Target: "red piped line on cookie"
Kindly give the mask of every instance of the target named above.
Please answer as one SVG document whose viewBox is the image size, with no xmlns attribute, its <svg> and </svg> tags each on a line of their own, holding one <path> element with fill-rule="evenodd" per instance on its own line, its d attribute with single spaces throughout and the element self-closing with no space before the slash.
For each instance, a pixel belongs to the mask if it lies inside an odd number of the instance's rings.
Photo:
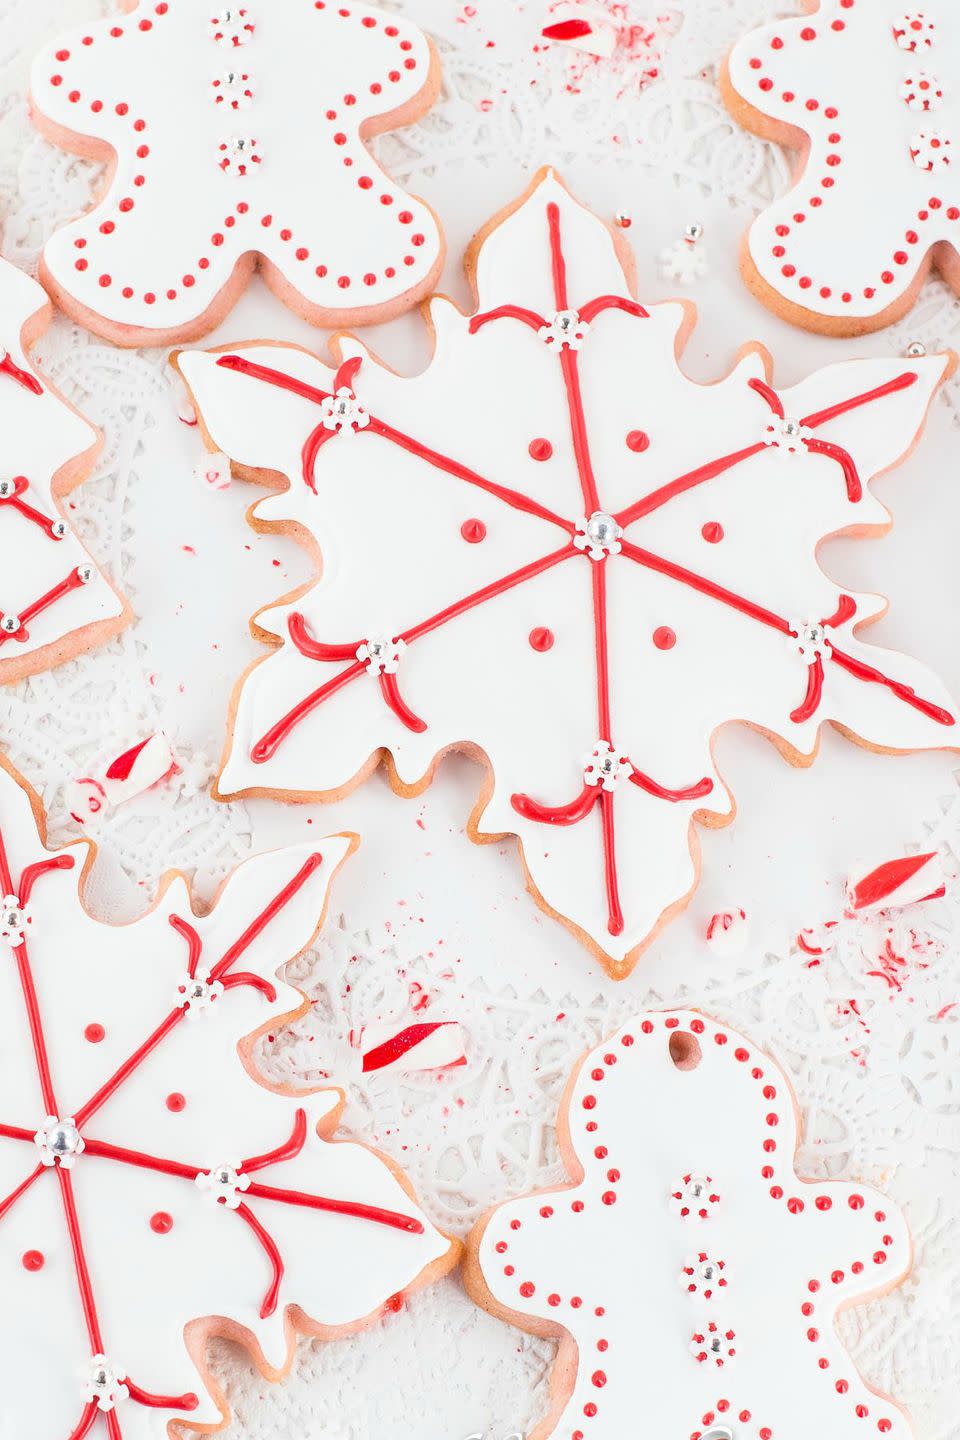
<svg viewBox="0 0 960 1440">
<path fill-rule="evenodd" d="M 304 1207 L 385 1226 L 411 1234 L 423 1234 L 424 1226 L 417 1217 L 340 1197 L 328 1197 L 248 1180 L 237 1214 L 254 1233 L 270 1261 L 272 1278 L 261 1307 L 262 1319 L 276 1311 L 284 1269 L 278 1247 L 248 1202 L 254 1200 Z M 56 1176 L 91 1355 L 104 1353 L 105 1346 L 71 1170 L 56 1160 L 51 1166 L 39 1165 L 0 1203 L 0 1222 L 44 1175 Z M 231 971 L 235 963 L 323 863 L 321 854 L 310 855 L 290 881 L 270 900 L 210 970 L 210 980 L 219 980 L 226 990 L 233 984 L 249 984 L 276 999 L 276 991 L 263 977 Z M 11 946 L 18 972 L 44 1105 L 51 1116 L 60 1115 L 44 1033 L 43 1022 L 26 940 Z M 82 1164 L 99 1158 L 195 1182 L 208 1171 L 193 1164 L 154 1155 L 83 1136 Z M 75 1115 L 78 1130 L 97 1112 L 184 1018 L 185 1005 L 173 1010 Z M 0 888 L 23 906 L 42 875 L 74 866 L 73 855 L 58 855 L 25 867 L 16 886 L 0 829 Z M 299 1156 L 308 1138 L 307 1112 L 298 1108 L 290 1136 L 273 1149 L 244 1161 L 238 1174 L 246 1177 Z M 195 1394 L 168 1396 L 149 1392 L 125 1377 L 121 1378 L 133 1403 L 156 1409 L 194 1410 L 199 1403 Z M 111 1440 L 122 1440 L 116 1411 L 101 1412 L 95 1402 L 86 1404 L 70 1440 L 83 1440 L 102 1413 Z M 192 976 L 196 973 L 202 954 L 202 942 L 194 926 L 171 915 L 170 924 L 187 942 Z M 0 1136 L 34 1147 L 34 1129 L 0 1122 Z"/>
<path fill-rule="evenodd" d="M 455 602 L 421 622 L 398 632 L 406 646 L 470 610 L 580 553 L 573 543 L 579 524 L 547 510 L 537 500 L 496 483 L 367 413 L 367 421 L 356 436 L 377 435 L 452 477 L 479 488 L 510 506 L 564 529 L 571 543 Z M 281 716 L 252 746 L 249 754 L 256 765 L 269 761 L 288 737 L 317 708 L 364 673 L 366 666 L 354 659 L 362 643 L 326 643 L 309 634 L 303 615 L 294 611 L 287 622 L 291 641 L 302 655 L 320 661 L 352 661 Z M 615 803 L 612 793 L 588 787 L 573 800 L 555 807 L 519 792 L 511 798 L 515 811 L 526 819 L 561 825 L 579 823 L 592 813 L 600 797 L 600 825 L 610 934 L 620 934 L 623 924 L 617 881 Z M 631 562 L 655 572 L 788 638 L 794 634 L 787 618 L 697 572 L 622 538 L 617 552 Z M 563 377 L 572 446 L 586 517 L 602 509 L 581 389 L 579 351 L 567 343 L 552 343 Z M 621 530 L 670 503 L 673 499 L 750 461 L 769 447 L 760 440 L 697 467 L 636 500 L 613 517 Z M 590 562 L 595 643 L 597 732 L 609 744 L 615 728 L 611 714 L 605 570 L 610 554 Z M 330 394 L 284 372 L 232 355 L 219 357 L 218 364 L 289 391 L 314 404 L 322 404 Z M 571 310 L 559 205 L 550 201 L 545 209 L 554 302 L 558 313 Z M 897 393 L 915 383 L 918 375 L 909 371 L 891 381 L 805 417 L 800 424 L 810 431 L 843 415 Z M 467 328 L 472 335 L 496 321 L 512 321 L 536 332 L 551 323 L 536 311 L 508 303 L 472 317 Z M 836 461 L 843 473 L 848 501 L 856 504 L 864 490 L 849 452 L 827 439 L 803 437 L 807 449 Z M 668 789 L 637 769 L 630 778 L 646 793 L 669 802 L 701 800 L 714 788 L 708 777 L 680 789 Z M 585 303 L 576 314 L 582 325 L 614 306 L 637 320 L 648 317 L 644 308 L 626 297 L 605 295 Z M 862 679 L 886 684 L 899 698 L 937 719 L 947 713 L 917 698 L 910 688 L 863 665 L 853 671 L 851 661 L 846 667 Z M 383 697 L 406 726 L 418 730 L 424 723 L 401 699 L 392 677 L 380 676 Z M 796 723 L 814 713 L 822 698 L 823 665 L 808 672 L 808 696 L 792 715 Z M 754 377 L 747 382 L 774 415 L 784 418 L 783 401 L 768 382 Z M 841 597 L 832 625 L 842 624 L 856 609 L 850 597 Z M 308 482 L 313 486 L 316 429 L 306 441 L 311 450 Z M 349 373 L 349 385 L 361 382 L 360 364 Z"/>
</svg>

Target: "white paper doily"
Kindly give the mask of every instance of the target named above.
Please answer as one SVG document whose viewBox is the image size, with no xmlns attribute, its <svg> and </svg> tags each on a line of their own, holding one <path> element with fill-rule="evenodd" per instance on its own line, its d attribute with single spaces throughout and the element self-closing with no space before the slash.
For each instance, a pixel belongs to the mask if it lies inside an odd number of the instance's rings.
<svg viewBox="0 0 960 1440">
<path fill-rule="evenodd" d="M 565 931 L 541 915 L 523 892 L 513 845 L 473 847 L 463 833 L 480 775 L 467 761 L 449 762 L 424 798 L 402 803 L 378 777 L 343 804 L 287 809 L 268 802 L 218 807 L 203 789 L 220 748 L 231 684 L 257 649 L 245 628 L 248 613 L 309 576 L 306 558 L 291 541 L 254 536 L 245 525 L 246 487 L 210 493 L 194 477 L 196 433 L 180 424 L 163 352 L 118 352 L 59 317 L 37 351 L 55 381 L 107 433 L 97 474 L 74 497 L 78 528 L 131 597 L 140 622 L 107 648 L 0 694 L 1 743 L 50 804 L 57 839 L 76 832 L 63 804 L 63 786 L 162 725 L 184 768 L 178 780 L 111 813 L 100 828 L 93 901 L 118 919 L 141 909 L 165 868 L 196 870 L 204 890 L 247 851 L 345 827 L 365 840 L 337 886 L 328 936 L 297 975 L 316 1003 L 307 1020 L 266 1047 L 264 1064 L 276 1078 L 308 1081 L 326 1072 L 349 1090 L 346 1125 L 402 1162 L 432 1216 L 461 1234 L 488 1204 L 559 1178 L 553 1123 L 565 1076 L 580 1053 L 633 1009 L 677 1002 L 698 1004 L 746 1030 L 792 1073 L 808 1125 L 804 1171 L 875 1181 L 905 1205 L 918 1248 L 915 1275 L 892 1296 L 845 1317 L 844 1331 L 868 1379 L 911 1407 L 919 1440 L 960 1438 L 960 1260 L 960 883 L 952 874 L 946 899 L 899 917 L 841 922 L 832 955 L 814 969 L 790 946 L 797 929 L 840 914 L 843 878 L 853 856 L 937 844 L 960 871 L 960 800 L 953 756 L 880 758 L 827 734 L 816 767 L 794 772 L 756 735 L 731 729 L 720 736 L 719 759 L 740 806 L 733 827 L 704 835 L 701 891 L 623 986 L 612 986 Z M 767 0 L 677 0 L 673 5 L 607 4 L 623 39 L 609 62 L 538 44 L 547 0 L 409 0 L 400 8 L 434 34 L 444 61 L 445 93 L 428 118 L 379 142 L 390 170 L 434 205 L 447 229 L 450 258 L 442 289 L 466 302 L 459 257 L 467 238 L 549 161 L 600 214 L 629 213 L 644 299 L 675 294 L 656 260 L 692 220 L 704 225 L 709 272 L 687 290 L 701 314 L 684 363 L 701 380 L 723 373 L 741 342 L 759 338 L 771 348 L 783 383 L 844 353 L 896 354 L 915 337 L 932 349 L 960 343 L 960 304 L 934 281 L 911 317 L 890 332 L 857 343 L 816 339 L 791 331 L 748 297 L 737 276 L 737 241 L 752 212 L 786 182 L 784 155 L 733 127 L 715 89 L 716 64 L 737 34 L 785 8 Z M 217 1367 L 237 1416 L 230 1434 L 250 1440 L 322 1435 L 331 1440 L 499 1440 L 530 1428 L 545 1408 L 552 1348 L 495 1321 L 469 1303 L 454 1276 L 372 1331 L 335 1345 L 301 1344 L 289 1382 L 270 1387 L 231 1346 L 218 1346 Z M 960 660 L 952 618 L 960 613 L 959 380 L 953 380 L 911 461 L 874 487 L 897 517 L 893 534 L 872 544 L 831 543 L 823 563 L 849 584 L 889 594 L 892 609 L 875 636 L 934 665 L 960 697 Z M 27 122 L 25 78 L 33 49 L 62 26 L 111 9 L 106 0 L 0 0 L 0 200 L 4 255 L 29 270 L 52 228 L 88 204 L 97 171 L 40 141 Z M 432 993 L 431 1015 L 463 1022 L 470 1063 L 445 1077 L 362 1077 L 347 1033 L 403 1000 L 412 981 Z M 324 344 L 255 284 L 211 342 L 267 336 Z M 752 942 L 742 960 L 718 962 L 702 941 L 707 917 L 732 904 L 751 913 Z M 420 320 L 409 316 L 368 336 L 389 362 L 413 372 L 428 354 Z"/>
</svg>

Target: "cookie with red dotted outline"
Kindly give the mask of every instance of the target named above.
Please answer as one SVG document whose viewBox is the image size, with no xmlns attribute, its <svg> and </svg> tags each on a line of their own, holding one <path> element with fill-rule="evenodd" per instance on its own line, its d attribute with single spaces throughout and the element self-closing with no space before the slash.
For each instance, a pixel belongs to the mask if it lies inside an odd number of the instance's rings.
<svg viewBox="0 0 960 1440">
<path fill-rule="evenodd" d="M 133 618 L 128 603 L 96 565 L 64 516 L 65 497 L 88 477 L 102 445 L 101 433 L 63 398 L 34 365 L 27 352 L 46 330 L 53 312 L 47 297 L 36 281 L 5 260 L 0 261 L 0 430 L 3 436 L 3 455 L 0 464 L 0 684 L 16 681 L 59 664 L 111 639 Z"/>
<path fill-rule="evenodd" d="M 744 239 L 741 264 L 746 283 L 761 301 L 786 319 L 810 330 L 837 335 L 863 334 L 893 323 L 910 309 L 933 268 L 960 294 L 960 22 L 958 7 L 936 0 L 914 7 L 895 0 L 805 0 L 806 16 L 776 21 L 749 33 L 733 47 L 721 74 L 721 90 L 730 112 L 744 128 L 788 147 L 795 154 L 793 186 L 760 212 Z"/>
<path fill-rule="evenodd" d="M 223 320 L 256 268 L 284 304 L 315 325 L 364 324 L 388 319 L 428 293 L 442 266 L 443 242 L 439 223 L 430 208 L 395 185 L 366 147 L 372 135 L 413 122 L 431 106 L 440 88 L 439 60 L 429 40 L 412 23 L 365 6 L 321 0 L 255 0 L 246 8 L 189 0 L 121 0 L 121 13 L 64 33 L 36 58 L 31 77 L 31 114 L 42 133 L 65 149 L 108 164 L 107 179 L 93 209 L 54 233 L 42 254 L 41 279 L 65 310 L 84 325 L 122 345 L 161 344 L 199 337 Z"/>
<path fill-rule="evenodd" d="M 838 1312 L 900 1284 L 911 1268 L 911 1240 L 904 1218 L 885 1195 L 857 1183 L 801 1181 L 794 1170 L 800 1123 L 790 1083 L 778 1065 L 735 1031 L 693 1010 L 639 1016 L 584 1057 L 573 1074 L 561 1105 L 557 1131 L 568 1183 L 495 1207 L 474 1227 L 463 1272 L 468 1291 L 485 1310 L 529 1332 L 560 1340 L 548 1414 L 528 1440 L 618 1440 L 640 1434 L 682 1440 L 806 1440 L 815 1435 L 837 1440 L 908 1439 L 912 1431 L 904 1411 L 861 1379 L 834 1326 Z"/>
</svg>

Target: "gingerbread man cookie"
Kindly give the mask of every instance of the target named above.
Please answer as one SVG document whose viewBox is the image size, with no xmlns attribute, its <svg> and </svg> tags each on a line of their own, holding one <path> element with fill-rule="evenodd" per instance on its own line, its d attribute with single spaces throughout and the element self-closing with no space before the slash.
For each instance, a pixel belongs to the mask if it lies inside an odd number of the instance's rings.
<svg viewBox="0 0 960 1440">
<path fill-rule="evenodd" d="M 572 1078 L 561 1109 L 558 1132 L 569 1184 L 506 1203 L 485 1216 L 470 1238 L 464 1276 L 469 1290 L 484 1308 L 530 1332 L 561 1339 L 549 1415 L 528 1440 L 618 1440 L 639 1433 L 685 1440 L 863 1440 L 866 1435 L 908 1440 L 911 1430 L 902 1409 L 861 1380 L 834 1326 L 839 1311 L 899 1284 L 911 1268 L 911 1242 L 904 1219 L 887 1197 L 859 1183 L 801 1181 L 794 1170 L 799 1124 L 790 1085 L 780 1067 L 735 1031 L 694 1011 L 640 1016 L 585 1057 Z"/>
<path fill-rule="evenodd" d="M 26 351 L 45 329 L 52 313 L 48 299 L 36 282 L 7 262 L 0 260 L 0 307 L 3 317 L 0 339 L 0 426 L 3 436 L 3 456 L 0 471 L 0 683 L 13 681 L 53 666 L 113 637 L 131 620 L 130 608 L 95 564 L 64 518 L 62 499 L 88 476 L 102 442 L 98 431 L 67 403 L 30 363 Z"/>
<path fill-rule="evenodd" d="M 295 347 L 263 343 L 178 357 L 210 445 L 232 457 L 238 474 L 285 488 L 256 507 L 256 525 L 289 530 L 324 552 L 323 581 L 257 615 L 255 630 L 274 650 L 241 681 L 218 793 L 330 799 L 344 794 L 388 754 L 391 781 L 401 794 L 418 794 L 447 750 L 464 749 L 489 765 L 470 831 L 475 839 L 518 835 L 532 890 L 621 977 L 697 884 L 696 822 L 724 824 L 733 806 L 713 760 L 713 734 L 728 720 L 743 719 L 772 737 L 793 763 L 809 763 L 827 719 L 871 747 L 899 751 L 956 745 L 955 712 L 942 684 L 912 658 L 865 644 L 856 632 L 885 609 L 882 599 L 841 589 L 815 562 L 826 535 L 882 531 L 890 519 L 866 483 L 910 450 L 952 357 L 839 362 L 786 389 L 773 387 L 768 356 L 748 346 L 727 378 L 707 387 L 689 381 L 675 360 L 694 315 L 678 302 L 646 308 L 632 296 L 627 250 L 547 172 L 512 211 L 487 228 L 467 259 L 479 306 L 469 317 L 441 298 L 430 306 L 437 354 L 423 375 L 406 380 L 378 363 L 354 338 L 340 341 L 338 369 Z"/>
<path fill-rule="evenodd" d="M 731 112 L 747 129 L 791 147 L 797 157 L 793 187 L 761 212 L 745 238 L 742 264 L 748 286 L 771 308 L 804 328 L 839 335 L 861 334 L 890 324 L 909 310 L 932 267 L 960 294 L 960 11 L 945 0 L 907 8 L 898 0 L 807 0 L 808 16 L 778 20 L 746 35 L 731 51 L 720 83 Z"/>
<path fill-rule="evenodd" d="M 120 14 L 65 33 L 35 60 L 31 83 L 33 116 L 44 135 L 78 154 L 110 162 L 109 180 L 93 210 L 54 233 L 43 253 L 42 278 L 64 309 L 90 328 L 122 344 L 161 344 L 202 335 L 223 319 L 258 264 L 267 284 L 294 310 L 316 324 L 360 324 L 388 318 L 426 294 L 440 270 L 443 246 L 438 223 L 427 206 L 396 187 L 364 143 L 378 132 L 408 123 L 428 109 L 439 89 L 439 66 L 433 47 L 415 25 L 361 4 L 340 5 L 311 0 L 253 0 L 245 7 L 211 5 L 204 0 L 133 0 Z"/>
<path fill-rule="evenodd" d="M 196 915 L 184 876 L 170 876 L 154 909 L 130 926 L 97 922 L 82 905 L 82 880 L 93 855 L 86 843 L 54 853 L 45 849 L 39 799 L 0 761 L 0 1285 L 4 1298 L 0 1355 L 1 1430 L 20 1440 L 166 1440 L 169 1423 L 218 1430 L 230 1413 L 207 1368 L 206 1342 L 214 1333 L 242 1342 L 267 1378 L 279 1379 L 291 1362 L 295 1332 L 332 1338 L 398 1306 L 404 1293 L 451 1268 L 459 1250 L 428 1222 L 392 1164 L 360 1144 L 331 1143 L 344 1097 L 332 1087 L 302 1095 L 257 1083 L 252 1056 L 255 1038 L 308 1008 L 306 997 L 276 977 L 278 966 L 308 946 L 318 928 L 332 875 L 355 846 L 355 836 L 336 835 L 248 860 L 226 881 L 210 913 Z"/>
</svg>

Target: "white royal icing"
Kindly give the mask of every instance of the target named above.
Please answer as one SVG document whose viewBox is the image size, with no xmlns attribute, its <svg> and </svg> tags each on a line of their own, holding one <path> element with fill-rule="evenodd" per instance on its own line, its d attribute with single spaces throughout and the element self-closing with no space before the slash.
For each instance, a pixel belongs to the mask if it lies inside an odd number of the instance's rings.
<svg viewBox="0 0 960 1440">
<path fill-rule="evenodd" d="M 161 332 L 188 332 L 211 306 L 245 257 L 261 255 L 282 298 L 318 311 L 355 315 L 425 291 L 439 266 L 442 243 L 430 209 L 393 184 L 360 139 L 384 115 L 412 104 L 433 85 L 431 45 L 411 22 L 365 6 L 295 0 L 256 0 L 244 10 L 225 6 L 212 21 L 206 0 L 146 1 L 62 35 L 37 56 L 32 73 L 32 98 L 42 123 L 66 129 L 116 153 L 116 172 L 96 208 L 55 233 L 44 250 L 44 263 L 57 285 L 101 323 Z"/>
<path fill-rule="evenodd" d="M 749 254 L 761 277 L 783 299 L 824 317 L 870 320 L 898 303 L 914 282 L 932 247 L 946 243 L 955 270 L 960 230 L 960 8 L 946 0 L 932 0 L 921 9 L 905 11 L 901 0 L 825 0 L 813 14 L 777 21 L 751 32 L 736 44 L 729 59 L 729 78 L 738 96 L 775 121 L 801 131 L 810 144 L 801 172 L 790 190 L 761 213 L 749 232 Z"/>
<path fill-rule="evenodd" d="M 879 597 L 841 591 L 815 563 L 820 539 L 849 525 L 886 526 L 890 515 L 865 486 L 911 446 L 946 366 L 944 357 L 838 362 L 779 394 L 784 412 L 801 420 L 894 382 L 895 392 L 802 430 L 795 455 L 765 437 L 771 406 L 749 383 L 764 379 L 763 360 L 751 351 L 715 386 L 696 385 L 676 366 L 675 345 L 685 314 L 677 304 L 655 306 L 647 319 L 610 307 L 593 316 L 577 356 L 540 342 L 536 325 L 555 310 L 547 211 L 556 205 L 571 303 L 629 294 L 608 230 L 549 176 L 485 240 L 478 259 L 479 312 L 519 305 L 534 319 L 497 318 L 477 329 L 446 300 L 432 302 L 437 354 L 423 375 L 403 379 L 380 365 L 352 338 L 343 343 L 352 386 L 370 420 L 348 443 L 332 437 L 316 448 L 315 493 L 303 479 L 304 443 L 324 426 L 321 405 L 199 352 L 182 353 L 179 364 L 214 443 L 242 466 L 286 473 L 291 488 L 258 504 L 257 518 L 302 527 L 323 551 L 323 578 L 308 594 L 258 615 L 258 624 L 283 642 L 243 681 L 220 791 L 339 791 L 384 747 L 404 784 L 418 783 L 443 748 L 471 741 L 489 755 L 495 781 L 479 830 L 519 834 L 530 875 L 542 898 L 617 962 L 630 957 L 695 883 L 688 836 L 695 811 L 729 812 L 729 801 L 711 756 L 711 736 L 727 720 L 745 719 L 812 755 L 820 722 L 832 718 L 871 743 L 900 751 L 956 743 L 956 730 L 827 660 L 820 707 L 804 721 L 790 719 L 805 698 L 810 658 L 789 641 L 790 620 L 833 617 L 845 592 L 856 613 L 829 633 L 846 652 L 950 711 L 944 686 L 914 659 L 862 643 L 851 629 L 884 609 Z M 578 365 L 586 432 L 601 510 L 612 516 L 712 461 L 750 449 L 752 456 L 624 526 L 614 545 L 581 549 L 586 505 L 574 450 L 563 367 Z M 601 804 L 575 824 L 550 825 L 517 812 L 515 794 L 555 807 L 574 802 L 584 784 L 584 758 L 599 741 L 617 748 L 620 781 L 612 798 L 623 931 L 611 932 Z M 425 728 L 405 724 L 358 665 L 356 646 L 373 634 L 406 639 L 393 679 L 403 700 Z M 337 383 L 332 369 L 298 348 L 255 345 L 231 352 L 240 362 L 274 368 L 329 395 Z M 572 553 L 558 564 L 420 635 L 417 624 L 567 545 Z M 633 546 L 781 616 L 780 630 L 630 557 Z M 252 758 L 255 745 L 282 717 L 353 665 L 357 674 L 313 707 L 260 764 Z M 559 524 L 488 492 L 397 442 L 384 427 L 561 517 Z M 611 735 L 599 721 L 594 587 L 606 586 Z M 808 450 L 806 436 L 850 452 L 864 490 L 853 503 L 838 459 Z M 290 615 L 302 615 L 307 639 L 341 648 L 345 658 L 307 658 L 289 637 Z M 713 781 L 710 792 L 671 802 L 644 789 L 643 777 L 674 791 Z"/>
<path fill-rule="evenodd" d="M 583 1059 L 561 1120 L 568 1171 L 582 1179 L 505 1204 L 482 1223 L 477 1255 L 485 1286 L 496 1304 L 522 1327 L 549 1324 L 565 1332 L 559 1355 L 567 1367 L 553 1423 L 542 1430 L 554 1440 L 619 1440 L 639 1432 L 671 1438 L 727 1433 L 735 1440 L 806 1440 L 813 1434 L 855 1440 L 866 1434 L 910 1440 L 909 1422 L 896 1404 L 864 1385 L 834 1326 L 838 1311 L 902 1280 L 911 1265 L 911 1244 L 905 1221 L 888 1198 L 859 1183 L 801 1181 L 794 1172 L 797 1126 L 791 1085 L 776 1064 L 737 1033 L 693 1011 L 641 1015 Z M 715 1202 L 703 1219 L 670 1203 L 677 1178 L 691 1169 L 713 1176 Z"/>
<path fill-rule="evenodd" d="M 0 359 L 17 368 L 39 388 L 39 394 L 6 371 L 0 371 L 0 432 L 4 436 L 0 480 L 10 498 L 0 498 L 0 614 L 11 628 L 8 633 L 0 622 L 0 681 L 6 671 L 41 668 L 42 658 L 32 663 L 29 658 L 45 647 L 59 643 L 81 628 L 121 617 L 124 603 L 91 564 L 89 555 L 64 520 L 54 494 L 54 483 L 64 467 L 96 449 L 98 432 L 49 388 L 45 379 L 32 366 L 21 343 L 24 328 L 48 302 L 39 284 L 7 262 L 0 259 Z M 31 618 L 21 619 L 34 605 L 82 567 L 89 567 L 90 580 L 69 590 Z M 27 506 L 35 514 L 29 519 L 19 506 Z"/>
<path fill-rule="evenodd" d="M 298 1096 L 271 1092 L 255 1080 L 237 1045 L 305 1004 L 299 991 L 276 979 L 277 968 L 310 942 L 322 912 L 330 880 L 351 847 L 348 836 L 332 836 L 250 859 L 228 879 L 213 910 L 196 918 L 186 882 L 177 875 L 153 910 L 130 926 L 96 922 L 79 901 L 84 849 L 70 850 L 75 866 L 40 874 L 30 899 L 36 918 L 24 947 L 33 979 L 57 1105 L 45 1105 L 16 958 L 0 943 L 0 1126 L 19 1128 L 23 1139 L 0 1134 L 0 1427 L 21 1440 L 66 1440 L 97 1397 L 116 1405 L 123 1440 L 166 1440 L 170 1420 L 217 1429 L 222 1413 L 185 1347 L 184 1326 L 210 1315 L 245 1328 L 276 1370 L 288 1358 L 287 1309 L 294 1304 L 320 1326 L 350 1326 L 378 1311 L 450 1248 L 380 1158 L 360 1145 L 322 1141 L 315 1130 L 339 1102 L 338 1090 Z M 83 1107 L 172 1012 L 188 946 L 169 916 L 189 922 L 202 939 L 204 963 L 214 965 L 241 936 L 249 939 L 230 971 L 258 981 L 228 987 L 200 1024 L 176 1023 L 96 1113 L 84 1120 Z M 28 866 L 51 858 L 38 837 L 29 797 L 6 771 L 0 771 L 0 839 L 15 892 Z M 257 1195 L 257 1182 L 291 1192 L 367 1203 L 422 1222 L 421 1234 Z M 106 1362 L 84 1326 L 72 1246 L 57 1176 L 63 1170 L 71 1184 Z M 260 1316 L 273 1271 L 267 1253 L 241 1211 L 247 1206 L 275 1243 L 285 1269 L 272 1315 Z M 157 1171 L 96 1153 L 102 1143 L 190 1166 L 187 1176 Z M 300 1111 L 306 1114 L 300 1153 L 258 1169 L 248 1162 L 287 1143 Z M 156 1408 L 137 1402 L 136 1389 L 174 1398 Z M 285 901 L 252 936 L 249 930 L 286 891 Z M 40 1177 L 9 1205 L 3 1203 L 38 1168 Z M 316 854 L 323 860 L 293 884 Z M 198 1399 L 193 1409 L 178 1402 L 192 1392 Z M 92 1435 L 107 1435 L 99 1420 Z"/>
</svg>

